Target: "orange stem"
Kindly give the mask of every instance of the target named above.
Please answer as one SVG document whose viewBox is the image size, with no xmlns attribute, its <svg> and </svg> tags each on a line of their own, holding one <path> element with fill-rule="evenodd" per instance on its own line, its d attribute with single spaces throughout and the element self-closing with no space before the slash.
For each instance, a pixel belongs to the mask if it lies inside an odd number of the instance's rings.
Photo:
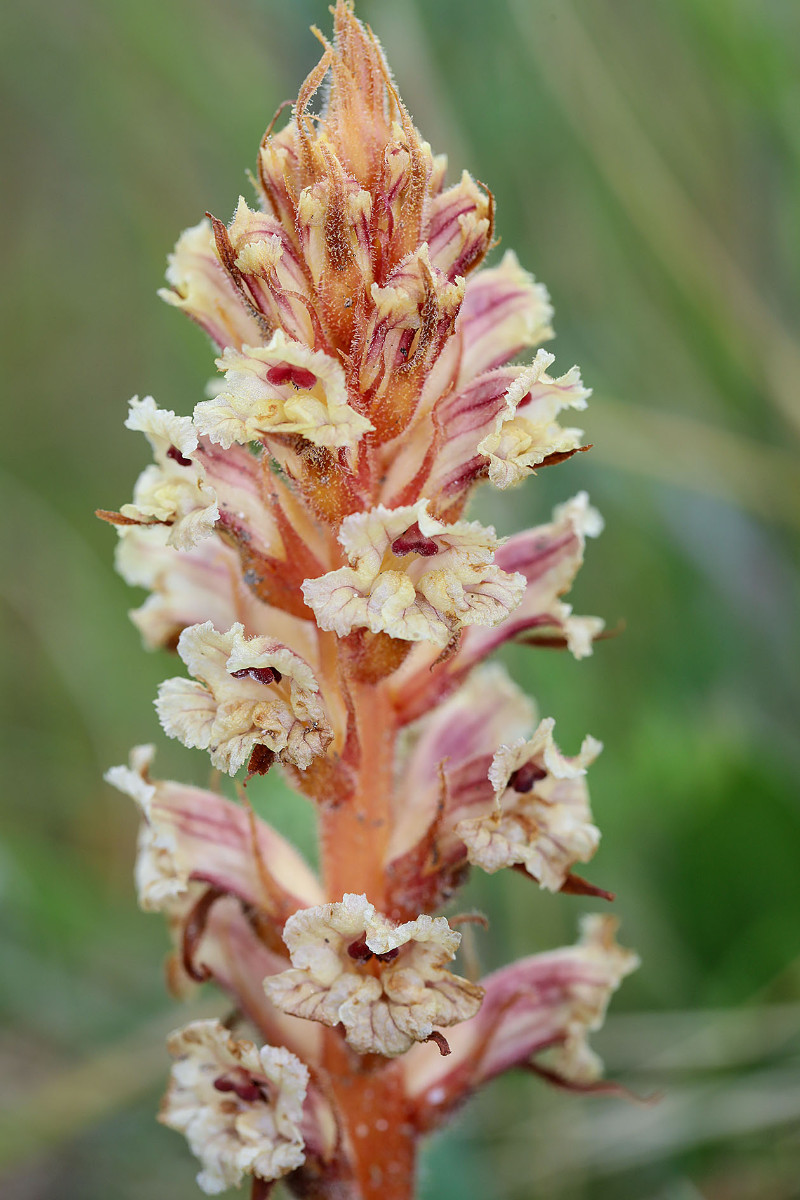
<svg viewBox="0 0 800 1200">
<path fill-rule="evenodd" d="M 415 1185 L 415 1137 L 404 1092 L 402 1070 L 399 1063 L 373 1057 L 359 1059 L 349 1051 L 336 1030 L 326 1030 L 324 1058 L 354 1175 L 352 1200 L 413 1200 Z"/>
<path fill-rule="evenodd" d="M 397 734 L 395 713 L 385 682 L 367 683 L 351 680 L 349 684 L 359 749 L 356 786 L 352 795 L 340 803 L 331 802 L 323 807 L 320 816 L 321 857 L 326 890 L 330 900 L 339 901 L 346 892 L 363 893 L 380 910 L 386 905 L 385 857 L 390 835 L 395 743 Z"/>
</svg>

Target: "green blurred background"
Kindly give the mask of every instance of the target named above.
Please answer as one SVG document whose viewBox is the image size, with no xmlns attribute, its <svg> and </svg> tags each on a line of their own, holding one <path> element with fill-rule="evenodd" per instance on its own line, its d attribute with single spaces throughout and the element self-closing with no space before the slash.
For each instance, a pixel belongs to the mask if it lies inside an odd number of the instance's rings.
<svg viewBox="0 0 800 1200">
<path fill-rule="evenodd" d="M 588 730 L 607 744 L 591 776 L 594 809 L 605 836 L 590 877 L 617 892 L 623 943 L 639 948 L 644 966 L 617 995 L 607 1027 L 595 1040 L 613 1074 L 664 1099 L 650 1108 L 560 1095 L 526 1075 L 493 1086 L 424 1157 L 424 1200 L 601 1200 L 779 1200 L 800 1195 L 800 837 L 796 548 L 800 523 L 800 350 L 796 338 L 800 249 L 800 4 L 795 0 L 363 0 L 358 11 L 380 34 L 413 117 L 430 141 L 495 190 L 500 236 L 551 289 L 556 311 L 558 373 L 578 361 L 595 393 L 584 425 L 595 449 L 503 496 L 481 496 L 476 510 L 506 533 L 547 518 L 553 504 L 586 487 L 608 522 L 574 589 L 575 608 L 627 626 L 582 664 L 552 652 L 515 649 L 508 663 L 557 723 L 567 753 Z M 190 413 L 213 366 L 203 335 L 154 296 L 176 234 L 208 210 L 229 218 L 267 120 L 318 57 L 308 24 L 330 25 L 324 0 L 14 0 L 1 8 L 5 428 L 2 451 L 5 793 L 0 851 L 0 995 L 5 1031 L 0 1038 L 0 1190 L 10 1200 L 181 1200 L 198 1195 L 184 1142 L 152 1118 L 167 1069 L 162 1033 L 185 1018 L 162 991 L 162 922 L 136 911 L 131 880 L 136 816 L 100 776 L 136 742 L 157 739 L 161 772 L 200 780 L 206 763 L 160 736 L 150 701 L 173 661 L 143 652 L 125 610 L 139 600 L 112 574 L 113 533 L 90 514 L 125 501 L 146 458 L 143 441 L 121 427 L 130 394 L 152 392 L 162 406 Z M 473 938 L 484 965 L 572 940 L 582 901 L 541 895 L 516 877 L 474 880 L 468 899 L 492 914 L 492 929 Z M 307 841 L 310 821 L 270 777 L 258 799 L 263 812 Z"/>
</svg>

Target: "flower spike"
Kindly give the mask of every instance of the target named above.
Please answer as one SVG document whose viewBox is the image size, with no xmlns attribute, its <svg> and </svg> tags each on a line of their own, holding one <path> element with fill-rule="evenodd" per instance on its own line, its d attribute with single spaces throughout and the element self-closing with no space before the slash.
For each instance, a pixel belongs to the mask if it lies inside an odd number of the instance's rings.
<svg viewBox="0 0 800 1200">
<path fill-rule="evenodd" d="M 503 645 L 566 648 L 578 661 L 590 655 L 604 621 L 574 614 L 566 598 L 602 521 L 581 490 L 537 527 L 505 537 L 468 516 L 469 502 L 483 483 L 505 490 L 588 449 L 564 414 L 584 408 L 590 395 L 577 368 L 554 370 L 551 299 L 510 250 L 492 263 L 496 215 L 492 192 L 465 172 L 453 176 L 413 124 L 375 35 L 356 18 L 352 0 L 334 0 L 332 39 L 315 30 L 322 52 L 292 103 L 281 106 L 258 147 L 254 200 L 241 197 L 230 220 L 209 214 L 183 233 L 169 258 L 163 299 L 205 330 L 219 374 L 189 417 L 134 398 L 126 424 L 148 437 L 154 457 L 120 511 L 99 514 L 116 526 L 118 572 L 149 595 L 130 613 L 148 649 L 176 652 L 186 669 L 161 683 L 155 705 L 164 734 L 208 754 L 214 773 L 207 789 L 151 777 L 152 747 L 137 747 L 106 779 L 134 800 L 142 815 L 135 878 L 141 906 L 166 920 L 171 944 L 166 979 L 176 998 L 216 987 L 235 1008 L 230 1022 L 194 1021 L 168 1039 L 174 1065 L 160 1120 L 185 1135 L 200 1163 L 199 1186 L 210 1195 L 247 1182 L 252 1200 L 265 1200 L 278 1179 L 289 1195 L 332 1200 L 413 1200 L 417 1144 L 480 1086 L 516 1066 L 573 1091 L 609 1089 L 588 1039 L 637 957 L 616 943 L 614 918 L 587 917 L 579 944 L 515 961 L 483 978 L 474 950 L 455 967 L 462 936 L 442 914 L 472 871 L 516 870 L 549 891 L 613 898 L 573 872 L 597 850 L 600 834 L 590 809 L 585 774 L 602 747 L 588 736 L 574 757 L 561 754 L 553 727 L 490 655 Z M 320 875 L 255 809 L 271 797 L 248 782 L 270 770 L 317 815 Z"/>
</svg>

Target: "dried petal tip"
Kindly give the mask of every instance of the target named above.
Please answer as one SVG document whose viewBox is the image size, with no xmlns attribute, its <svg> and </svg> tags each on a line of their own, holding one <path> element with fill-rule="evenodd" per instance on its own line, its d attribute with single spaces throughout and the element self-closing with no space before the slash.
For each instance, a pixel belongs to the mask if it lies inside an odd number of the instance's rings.
<svg viewBox="0 0 800 1200">
<path fill-rule="evenodd" d="M 182 858 L 177 831 L 154 817 L 153 806 L 157 792 L 157 785 L 149 779 L 149 771 L 155 752 L 154 745 L 135 746 L 131 751 L 128 766 L 116 766 L 109 769 L 104 777 L 107 782 L 134 800 L 143 818 L 139 833 L 135 877 L 139 906 L 146 911 L 157 911 L 167 909 L 187 894 L 190 870 Z"/>
<path fill-rule="evenodd" d="M 278 1179 L 301 1165 L 306 1157 L 300 1126 L 309 1073 L 304 1064 L 284 1047 L 263 1046 L 260 1050 L 252 1043 L 236 1040 L 222 1024 L 214 1020 L 196 1021 L 169 1036 L 168 1049 L 175 1060 L 170 1085 L 159 1116 L 160 1122 L 186 1135 L 191 1149 L 203 1166 L 196 1180 L 206 1194 L 217 1194 L 239 1185 L 247 1175 L 266 1181 Z"/>
<path fill-rule="evenodd" d="M 232 775 L 240 769 L 257 746 L 265 747 L 279 758 L 305 770 L 315 757 L 324 753 L 332 734 L 316 681 L 306 662 L 283 644 L 264 637 L 246 638 L 241 624 L 235 624 L 225 633 L 220 633 L 208 622 L 185 629 L 178 642 L 178 652 L 195 679 L 172 678 L 161 685 L 156 705 L 161 723 L 168 735 L 178 738 L 185 745 L 209 750 L 212 764 Z"/>
<path fill-rule="evenodd" d="M 586 769 L 600 753 L 602 745 L 590 736 L 585 739 L 578 757 L 563 757 L 553 739 L 554 720 L 546 719 L 541 722 L 530 740 L 520 739 L 510 745 L 501 746 L 493 759 L 488 775 L 495 794 L 495 807 L 491 813 L 460 821 L 455 830 L 466 844 L 470 861 L 491 874 L 503 867 L 519 864 L 547 890 L 558 891 L 564 884 L 574 863 L 589 861 L 599 844 L 600 832 L 592 823 L 585 777 Z"/>
<path fill-rule="evenodd" d="M 342 901 L 296 912 L 286 923 L 283 936 L 291 956 L 292 968 L 264 980 L 264 987 L 272 1003 L 285 1012 L 330 1026 L 343 1025 L 348 1044 L 360 1054 L 373 1053 L 391 1057 L 405 1053 L 414 1043 L 430 1040 L 436 1026 L 450 1026 L 474 1016 L 480 1006 L 483 989 L 443 969 L 453 958 L 461 939 L 444 918 L 424 915 L 398 926 L 376 911 L 364 896 L 347 894 Z"/>
<path fill-rule="evenodd" d="M 448 525 L 429 515 L 426 500 L 411 506 L 394 509 L 379 506 L 364 514 L 354 514 L 344 520 L 338 537 L 352 565 L 303 583 L 303 593 L 321 628 L 343 635 L 356 628 L 368 628 L 374 633 L 385 632 L 392 637 L 409 641 L 431 641 L 444 646 L 461 628 L 473 625 L 494 626 L 518 605 L 524 590 L 524 577 L 501 570 L 492 561 L 499 542 L 492 528 L 464 520 Z"/>
</svg>

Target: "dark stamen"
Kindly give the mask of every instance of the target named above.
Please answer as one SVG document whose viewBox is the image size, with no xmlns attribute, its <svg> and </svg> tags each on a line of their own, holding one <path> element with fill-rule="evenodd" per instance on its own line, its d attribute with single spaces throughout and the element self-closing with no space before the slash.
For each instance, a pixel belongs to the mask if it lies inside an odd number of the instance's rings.
<svg viewBox="0 0 800 1200">
<path fill-rule="evenodd" d="M 166 452 L 167 457 L 178 463 L 179 465 L 187 467 L 192 465 L 192 460 L 184 456 L 174 445 L 170 445 Z"/>
<path fill-rule="evenodd" d="M 399 948 L 395 947 L 384 953 L 374 954 L 377 961 L 384 963 L 393 961 L 399 955 Z"/>
<path fill-rule="evenodd" d="M 217 888 L 209 887 L 202 895 L 190 912 L 186 919 L 183 931 L 181 949 L 182 964 L 188 976 L 197 982 L 204 982 L 211 978 L 211 973 L 205 965 L 196 963 L 195 958 L 205 931 L 210 911 L 214 903 L 225 893 Z"/>
<path fill-rule="evenodd" d="M 527 793 L 531 791 L 536 783 L 546 777 L 547 771 L 532 761 L 524 764 L 513 773 L 509 780 L 509 786 L 518 793 Z"/>
<path fill-rule="evenodd" d="M 241 1082 L 226 1076 L 221 1076 L 215 1080 L 213 1085 L 216 1090 L 223 1093 L 233 1093 L 244 1102 L 253 1102 L 264 1098 L 261 1086 L 252 1079 Z"/>
<path fill-rule="evenodd" d="M 257 744 L 253 749 L 247 767 L 247 775 L 244 782 L 245 786 L 253 776 L 257 775 L 261 776 L 266 775 L 275 762 L 277 757 L 274 751 L 263 745 Z"/>
<path fill-rule="evenodd" d="M 274 683 L 280 683 L 282 679 L 282 673 L 273 667 L 250 667 L 231 672 L 232 677 L 237 679 L 250 678 L 262 684 L 266 685 Z"/>
<path fill-rule="evenodd" d="M 405 532 L 401 534 L 392 542 L 391 547 L 392 552 L 399 557 L 413 552 L 425 557 L 436 555 L 439 551 L 439 547 L 435 541 L 422 534 L 418 522 L 414 522 Z"/>
<path fill-rule="evenodd" d="M 451 1049 L 444 1035 L 435 1030 L 424 1040 L 427 1042 L 435 1042 L 439 1049 L 441 1055 L 446 1056 L 451 1053 Z"/>
<path fill-rule="evenodd" d="M 278 387 L 289 384 L 297 389 L 310 390 L 317 384 L 317 376 L 308 369 L 288 363 L 283 363 L 271 366 L 267 372 L 267 381 Z"/>
<path fill-rule="evenodd" d="M 347 951 L 349 956 L 355 960 L 361 962 L 365 962 L 369 961 L 374 957 L 373 953 L 366 944 L 366 935 L 364 932 L 359 938 L 348 946 Z"/>
</svg>

